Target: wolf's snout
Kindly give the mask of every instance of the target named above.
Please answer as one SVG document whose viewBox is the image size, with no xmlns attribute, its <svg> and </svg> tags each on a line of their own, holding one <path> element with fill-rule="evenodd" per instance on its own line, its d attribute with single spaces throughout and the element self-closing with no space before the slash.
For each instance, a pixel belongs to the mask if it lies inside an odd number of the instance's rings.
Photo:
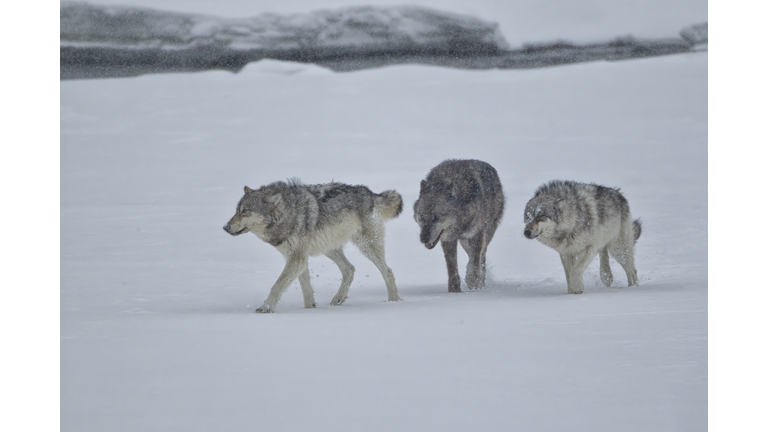
<svg viewBox="0 0 768 432">
<path fill-rule="evenodd" d="M 245 227 L 240 230 L 235 232 L 231 226 L 232 225 L 226 224 L 228 225 L 223 226 L 223 230 L 229 234 L 233 236 L 237 236 L 242 234 L 249 231 L 247 227 Z"/>
<path fill-rule="evenodd" d="M 424 236 L 424 234 L 422 234 L 422 238 L 421 242 L 425 245 L 426 248 L 430 250 L 434 248 L 440 240 L 444 230 L 441 230 L 437 237 L 433 242 L 429 242 L 429 238 Z"/>
<path fill-rule="evenodd" d="M 431 239 L 429 236 L 429 232 L 427 231 L 423 231 L 420 236 L 420 242 L 423 244 L 429 244 Z"/>
<path fill-rule="evenodd" d="M 529 239 L 533 238 L 532 237 L 532 231 L 530 229 L 526 229 L 524 232 L 524 236 Z"/>
</svg>

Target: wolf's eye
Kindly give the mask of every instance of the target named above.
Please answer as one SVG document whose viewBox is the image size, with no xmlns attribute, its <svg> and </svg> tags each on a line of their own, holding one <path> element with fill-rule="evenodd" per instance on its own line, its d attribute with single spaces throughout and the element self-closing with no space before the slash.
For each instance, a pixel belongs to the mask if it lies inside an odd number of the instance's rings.
<svg viewBox="0 0 768 432">
<path fill-rule="evenodd" d="M 239 212 L 243 215 L 244 215 L 250 211 L 248 209 L 244 209 Z"/>
</svg>

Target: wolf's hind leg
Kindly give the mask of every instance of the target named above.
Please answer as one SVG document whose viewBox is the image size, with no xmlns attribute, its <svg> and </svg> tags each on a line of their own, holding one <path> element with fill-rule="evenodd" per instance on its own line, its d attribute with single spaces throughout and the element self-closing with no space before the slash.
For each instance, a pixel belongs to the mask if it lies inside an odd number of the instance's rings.
<svg viewBox="0 0 768 432">
<path fill-rule="evenodd" d="M 600 276 L 601 280 L 606 287 L 610 287 L 613 281 L 613 277 L 610 266 L 609 262 L 609 258 L 608 247 L 606 247 L 601 250 L 599 255 L 600 259 Z"/>
<path fill-rule="evenodd" d="M 461 280 L 458 272 L 457 255 L 457 240 L 449 241 L 441 240 L 441 246 L 443 250 L 446 263 L 449 280 L 448 281 L 448 292 L 452 292 L 456 293 L 461 292 Z"/>
<path fill-rule="evenodd" d="M 255 310 L 259 313 L 270 313 L 274 312 L 277 303 L 290 284 L 302 273 L 307 266 L 307 256 L 294 255 L 288 258 L 285 266 L 282 272 L 272 287 L 267 298 L 260 308 Z"/>
<path fill-rule="evenodd" d="M 474 237 L 469 239 L 461 239 L 460 242 L 462 247 L 468 255 L 468 261 L 465 278 L 467 285 L 470 290 L 484 288 L 486 271 L 485 266 L 485 257 L 486 247 L 484 239 L 484 234 L 481 232 Z"/>
<path fill-rule="evenodd" d="M 637 271 L 634 264 L 634 249 L 631 242 L 623 242 L 610 248 L 610 253 L 623 268 L 627 276 L 628 286 L 638 286 L 638 280 Z"/>
<path fill-rule="evenodd" d="M 337 293 L 333 298 L 330 304 L 336 306 L 343 304 L 348 297 L 349 288 L 354 278 L 355 268 L 346 258 L 341 248 L 326 252 L 325 255 L 335 263 L 339 268 L 342 274 L 342 281 L 339 289 Z"/>
<path fill-rule="evenodd" d="M 308 267 L 308 259 L 305 263 L 304 270 L 300 273 L 299 277 L 299 281 L 304 299 L 304 308 L 315 308 L 316 304 L 314 299 L 314 295 L 310 280 L 310 275 Z"/>
<path fill-rule="evenodd" d="M 374 236 L 365 231 L 359 236 L 352 240 L 355 244 L 364 255 L 373 262 L 381 273 L 386 285 L 388 296 L 388 301 L 398 301 L 402 300 L 399 296 L 393 272 L 387 265 L 385 259 L 385 254 L 383 242 L 384 234 L 382 229 L 376 231 Z"/>
<path fill-rule="evenodd" d="M 572 262 L 572 257 L 560 254 L 560 258 L 565 272 L 568 294 L 573 294 L 570 279 L 571 266 Z"/>
</svg>

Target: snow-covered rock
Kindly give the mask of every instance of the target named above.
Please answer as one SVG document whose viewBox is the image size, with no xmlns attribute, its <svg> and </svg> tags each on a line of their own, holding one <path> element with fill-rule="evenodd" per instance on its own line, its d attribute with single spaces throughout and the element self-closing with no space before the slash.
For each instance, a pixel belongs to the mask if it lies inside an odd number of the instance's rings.
<svg viewBox="0 0 768 432">
<path fill-rule="evenodd" d="M 680 36 L 692 45 L 708 43 L 708 23 L 699 23 L 686 27 L 680 32 Z"/>
<path fill-rule="evenodd" d="M 170 12 L 142 8 L 118 6 L 100 6 L 80 2 L 60 4 L 60 34 L 62 47 L 89 47 L 176 50 L 191 49 L 202 50 L 207 49 L 244 51 L 255 50 L 273 51 L 324 52 L 335 55 L 363 52 L 493 52 L 508 49 L 508 44 L 499 30 L 498 24 L 467 16 L 415 6 L 360 6 L 288 15 L 266 14 L 240 19 Z"/>
<path fill-rule="evenodd" d="M 249 18 L 226 18 L 200 14 L 170 12 L 138 7 L 94 5 L 86 3 L 63 2 L 60 9 L 60 78 L 67 79 L 122 77 L 164 72 L 186 72 L 218 69 L 239 72 L 249 63 L 265 59 L 315 64 L 334 71 L 351 71 L 395 64 L 418 63 L 466 69 L 531 68 L 601 60 L 616 60 L 683 53 L 702 46 L 698 41 L 706 40 L 706 24 L 685 28 L 681 37 L 658 39 L 636 39 L 629 36 L 606 42 L 580 45 L 565 41 L 524 45 L 521 49 L 512 49 L 495 23 L 472 17 L 418 6 L 356 6 L 294 14 L 263 13 Z"/>
</svg>

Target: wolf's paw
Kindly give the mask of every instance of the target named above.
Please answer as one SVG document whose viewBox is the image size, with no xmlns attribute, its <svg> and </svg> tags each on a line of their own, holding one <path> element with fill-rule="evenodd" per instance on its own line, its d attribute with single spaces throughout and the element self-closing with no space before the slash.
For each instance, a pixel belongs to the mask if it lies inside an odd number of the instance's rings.
<svg viewBox="0 0 768 432">
<path fill-rule="evenodd" d="M 452 292 L 459 293 L 461 292 L 461 279 L 458 277 L 451 277 L 450 279 L 449 277 L 448 288 L 448 292 Z"/>
<path fill-rule="evenodd" d="M 639 286 L 638 284 L 638 280 L 637 271 L 636 269 L 634 270 L 631 278 L 628 278 L 628 286 Z"/>
<path fill-rule="evenodd" d="M 314 302 L 309 305 L 306 305 L 305 303 L 305 308 L 316 308 L 316 302 L 315 304 Z"/>
<path fill-rule="evenodd" d="M 394 297 L 388 297 L 388 302 L 397 302 L 402 301 L 402 298 L 398 296 Z"/>
<path fill-rule="evenodd" d="M 453 293 L 461 293 L 461 284 L 459 280 L 458 282 L 454 283 L 449 282 L 448 287 L 448 292 Z"/>
<path fill-rule="evenodd" d="M 347 297 L 342 298 L 338 298 L 334 297 L 331 302 L 331 305 L 334 306 L 339 306 L 343 304 L 346 301 Z"/>
<path fill-rule="evenodd" d="M 600 277 L 602 282 L 606 287 L 610 287 L 613 281 L 613 276 L 611 272 L 609 271 L 606 272 L 602 271 L 600 273 Z"/>
<path fill-rule="evenodd" d="M 272 308 L 266 305 L 263 305 L 263 306 L 259 308 L 254 311 L 256 313 L 272 313 L 274 312 Z"/>
</svg>

